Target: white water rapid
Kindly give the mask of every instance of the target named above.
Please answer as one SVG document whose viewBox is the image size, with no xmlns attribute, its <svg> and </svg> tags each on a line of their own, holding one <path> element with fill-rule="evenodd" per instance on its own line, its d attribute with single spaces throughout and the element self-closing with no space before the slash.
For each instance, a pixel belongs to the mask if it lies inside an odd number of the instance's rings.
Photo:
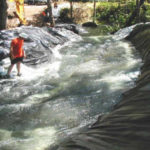
<svg viewBox="0 0 150 150">
<path fill-rule="evenodd" d="M 6 79 L 0 80 L 0 91 L 1 89 L 0 98 L 0 150 L 43 150 L 58 140 L 62 139 L 68 135 L 76 132 L 81 128 L 95 121 L 98 115 L 108 113 L 112 108 L 121 98 L 121 94 L 134 86 L 134 82 L 139 74 L 139 69 L 141 64 L 141 60 L 132 46 L 127 42 L 118 40 L 112 36 L 85 36 L 81 41 L 69 42 L 63 46 L 59 46 L 53 50 L 56 54 L 51 63 L 44 64 L 35 68 L 27 67 L 26 65 L 22 65 L 22 77 L 16 77 L 16 70 L 14 69 L 12 73 L 15 77 L 14 79 Z M 7 67 L 9 60 L 4 61 Z"/>
</svg>

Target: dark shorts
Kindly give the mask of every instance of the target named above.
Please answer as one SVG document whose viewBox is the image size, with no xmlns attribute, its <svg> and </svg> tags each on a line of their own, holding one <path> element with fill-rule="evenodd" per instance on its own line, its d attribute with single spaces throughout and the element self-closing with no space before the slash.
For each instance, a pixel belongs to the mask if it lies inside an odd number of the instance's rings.
<svg viewBox="0 0 150 150">
<path fill-rule="evenodd" d="M 16 58 L 12 60 L 11 59 L 11 64 L 15 64 L 19 62 L 22 62 L 23 61 L 23 57 L 18 57 L 20 58 Z"/>
</svg>

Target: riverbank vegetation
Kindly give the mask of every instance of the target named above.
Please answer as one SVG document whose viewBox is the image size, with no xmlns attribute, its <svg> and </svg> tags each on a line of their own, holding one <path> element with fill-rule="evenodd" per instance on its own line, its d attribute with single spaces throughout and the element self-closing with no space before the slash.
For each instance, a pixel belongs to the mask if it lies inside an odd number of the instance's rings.
<svg viewBox="0 0 150 150">
<path fill-rule="evenodd" d="M 64 1 L 58 2 L 58 8 L 60 4 L 62 9 L 62 10 L 59 9 L 60 13 L 59 20 L 66 23 L 71 22 L 79 24 L 82 24 L 88 22 L 92 22 L 98 25 L 98 26 L 102 25 L 102 26 L 106 25 L 106 30 L 107 28 L 109 32 L 114 32 L 122 28 L 141 22 L 145 22 L 150 21 L 150 0 L 109 0 L 101 2 L 95 0 L 91 1 L 87 0 L 67 0 L 69 1 Z M 42 26 L 44 25 L 43 20 L 42 11 L 39 11 L 36 9 L 37 14 L 32 15 L 31 19 L 30 17 L 30 13 L 29 15 L 27 7 L 26 5 L 25 8 L 24 17 L 26 17 L 26 25 Z M 7 9 L 6 1 L 1 0 L 0 5 L 0 9 L 3 13 L 0 14 L 0 17 L 2 21 L 0 23 L 0 29 L 5 29 L 9 27 L 8 23 L 13 21 L 11 21 L 10 17 L 15 18 L 14 14 L 12 13 L 7 15 L 6 11 Z M 65 7 L 65 3 L 70 3 L 70 6 L 66 4 L 67 8 L 62 7 L 63 3 Z M 52 3 L 48 5 L 50 9 L 51 10 L 52 10 L 53 3 Z M 48 17 L 53 18 L 53 15 L 51 11 L 48 14 L 50 14 Z M 55 19 L 48 19 L 52 25 L 53 27 L 55 23 L 51 23 L 53 22 L 51 21 Z M 43 8 L 47 9 L 46 4 Z M 6 24 L 6 20 L 8 20 L 7 22 L 7 26 Z M 48 2 L 50 0 L 47 0 L 47 4 Z M 33 9 L 32 12 L 34 11 L 35 12 Z M 16 25 L 15 22 L 14 25 Z"/>
<path fill-rule="evenodd" d="M 82 23 L 91 21 L 95 20 L 94 22 L 99 25 L 107 25 L 107 29 L 111 32 L 114 32 L 120 29 L 121 28 L 135 24 L 141 22 L 146 22 L 150 21 L 150 2 L 148 1 L 145 2 L 141 0 L 142 1 L 135 0 L 129 1 L 131 0 L 127 1 L 121 0 L 123 1 L 112 0 L 114 1 L 101 2 L 97 2 L 96 5 L 96 12 L 94 17 L 94 13 L 93 2 L 84 2 L 86 1 L 78 2 L 74 2 L 72 8 L 73 6 L 72 10 L 69 9 L 71 8 L 65 8 L 61 10 L 60 15 L 61 20 L 64 22 L 72 21 L 76 23 L 82 24 Z M 72 14 L 73 14 L 71 18 L 70 11 L 73 11 Z M 95 18 L 95 19 L 92 18 L 96 17 Z"/>
<path fill-rule="evenodd" d="M 97 7 L 97 14 L 96 18 L 98 23 L 101 23 L 106 24 L 112 26 L 113 30 L 115 30 L 115 31 L 121 28 L 128 26 L 127 23 L 130 18 L 131 17 L 133 12 L 137 9 L 135 1 L 130 1 L 132 2 L 122 3 L 99 3 Z M 150 21 L 150 5 L 147 3 L 146 3 L 140 8 L 140 12 L 138 17 L 134 17 L 130 23 L 128 24 L 131 25 L 141 22 L 145 22 Z"/>
</svg>

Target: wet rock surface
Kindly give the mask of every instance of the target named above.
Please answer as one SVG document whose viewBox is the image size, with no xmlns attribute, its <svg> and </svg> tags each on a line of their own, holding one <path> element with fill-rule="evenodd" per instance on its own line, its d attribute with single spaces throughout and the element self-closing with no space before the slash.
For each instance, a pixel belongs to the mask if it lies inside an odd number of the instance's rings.
<svg viewBox="0 0 150 150">
<path fill-rule="evenodd" d="M 150 70 L 149 72 L 150 66 L 150 36 L 149 37 L 150 30 L 150 25 L 144 25 L 140 25 L 136 27 L 126 39 L 130 40 L 136 48 L 140 52 L 143 59 L 143 65 L 141 69 L 141 74 L 136 82 L 136 87 L 124 93 L 123 92 L 122 100 L 114 107 L 113 111 L 108 114 L 102 116 L 98 118 L 97 122 L 90 127 L 79 133 L 71 136 L 58 144 L 54 145 L 46 150 L 149 150 L 150 144 L 149 140 L 150 138 L 150 80 Z"/>
<path fill-rule="evenodd" d="M 62 45 L 66 42 L 72 39 L 78 38 L 79 36 L 70 30 L 72 30 L 72 29 L 69 24 L 67 29 L 67 25 L 65 25 L 65 28 L 63 25 L 56 28 L 51 28 L 45 27 L 41 28 L 29 26 L 28 27 L 26 26 L 16 28 L 12 30 L 4 30 L 0 32 L 0 61 L 8 57 L 9 57 L 9 53 L 10 45 L 12 39 L 17 37 L 19 33 L 24 33 L 29 36 L 27 37 L 29 38 L 25 39 L 24 45 L 24 49 L 26 53 L 27 57 L 28 58 L 24 60 L 24 64 L 25 63 L 29 65 L 35 65 L 40 64 L 47 61 L 50 61 L 53 54 L 53 48 L 54 48 L 58 45 Z"/>
<path fill-rule="evenodd" d="M 90 27 L 94 28 L 97 27 L 97 24 L 93 22 L 85 22 L 87 23 L 83 23 L 82 26 L 86 27 Z"/>
</svg>

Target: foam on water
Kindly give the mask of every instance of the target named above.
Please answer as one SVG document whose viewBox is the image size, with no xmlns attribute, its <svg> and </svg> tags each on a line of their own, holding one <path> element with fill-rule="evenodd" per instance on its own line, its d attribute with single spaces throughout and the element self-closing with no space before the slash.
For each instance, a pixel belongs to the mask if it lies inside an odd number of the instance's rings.
<svg viewBox="0 0 150 150">
<path fill-rule="evenodd" d="M 122 41 L 117 41 L 111 36 L 104 37 L 100 36 L 96 37 L 92 36 L 91 37 L 87 37 L 82 40 L 71 43 L 70 42 L 63 46 L 58 46 L 54 51 L 53 49 L 54 56 L 51 62 L 39 66 L 35 68 L 22 65 L 22 76 L 13 79 L 1 81 L 1 93 L 0 97 L 1 101 L 0 112 L 0 148 L 5 148 L 9 150 L 27 150 L 31 149 L 38 150 L 43 150 L 58 139 L 62 139 L 69 134 L 76 132 L 80 128 L 92 122 L 99 114 L 108 113 L 111 109 L 120 99 L 122 92 L 134 86 L 134 82 L 139 73 L 139 68 L 141 61 L 134 53 L 134 48 L 129 43 Z M 17 70 L 15 67 L 12 73 L 16 76 Z M 7 59 L 6 66 L 8 66 L 9 62 Z"/>
<path fill-rule="evenodd" d="M 44 128 L 37 128 L 33 130 L 18 131 L 14 131 L 0 130 L 0 133 L 3 133 L 3 139 L 1 139 L 0 144 L 0 148 L 7 147 L 8 149 L 15 150 L 22 150 L 27 149 L 27 150 L 31 149 L 38 150 L 43 150 L 49 146 L 47 145 L 53 144 L 56 139 L 56 135 L 55 137 L 56 131 L 53 127 L 46 127 Z M 13 147 L 9 146 L 12 145 L 13 145 Z"/>
</svg>

